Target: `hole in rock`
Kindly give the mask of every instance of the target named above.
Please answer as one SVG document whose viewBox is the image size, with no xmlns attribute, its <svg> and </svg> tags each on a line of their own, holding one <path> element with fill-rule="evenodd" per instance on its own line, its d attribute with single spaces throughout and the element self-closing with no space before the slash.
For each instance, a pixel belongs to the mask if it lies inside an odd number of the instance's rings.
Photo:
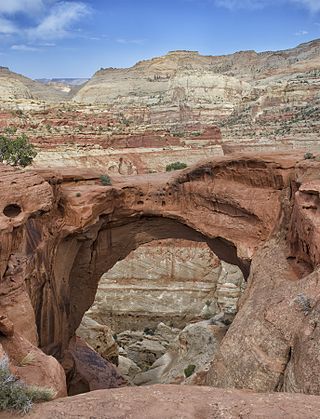
<svg viewBox="0 0 320 419">
<path fill-rule="evenodd" d="M 6 217 L 10 218 L 14 218 L 18 216 L 21 212 L 22 211 L 21 207 L 17 204 L 12 204 L 8 205 L 4 208 L 3 213 Z"/>
<path fill-rule="evenodd" d="M 137 248 L 116 264 L 101 277 L 94 303 L 85 314 L 76 333 L 103 357 L 115 364 L 128 383 L 143 385 L 159 383 L 180 383 L 188 379 L 190 371 L 194 374 L 204 369 L 211 360 L 236 313 L 238 301 L 245 287 L 244 277 L 239 267 L 220 260 L 205 242 L 177 239 L 154 240 Z"/>
</svg>

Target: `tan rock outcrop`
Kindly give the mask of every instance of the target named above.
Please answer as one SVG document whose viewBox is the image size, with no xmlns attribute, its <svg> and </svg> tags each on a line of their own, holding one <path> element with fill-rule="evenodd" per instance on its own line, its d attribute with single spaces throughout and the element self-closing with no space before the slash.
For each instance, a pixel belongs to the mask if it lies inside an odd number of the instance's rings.
<svg viewBox="0 0 320 419">
<path fill-rule="evenodd" d="M 151 367 L 146 372 L 142 372 L 136 375 L 133 380 L 136 385 L 147 385 L 159 383 L 176 384 L 187 383 L 193 379 L 193 374 L 200 374 L 207 369 L 223 337 L 227 330 L 227 327 L 218 327 L 208 321 L 203 321 L 186 326 L 178 335 L 176 339 L 170 343 L 169 347 L 165 354 L 157 359 Z"/>
<path fill-rule="evenodd" d="M 54 102 L 63 101 L 67 96 L 67 95 L 41 83 L 32 80 L 19 74 L 12 72 L 7 67 L 0 67 L 0 94 L 3 101 L 13 102 L 20 99 L 37 99 L 44 100 L 48 102 Z"/>
<path fill-rule="evenodd" d="M 91 318 L 85 315 L 82 320 L 81 324 L 76 331 L 76 335 L 80 337 L 87 343 L 97 352 L 104 358 L 113 363 L 116 364 L 118 363 L 118 348 L 112 334 L 111 328 L 105 324 L 100 324 Z"/>
<path fill-rule="evenodd" d="M 315 40 L 288 50 L 257 53 L 253 51 L 243 51 L 223 56 L 204 56 L 192 51 L 173 51 L 164 56 L 143 61 L 128 69 L 119 69 L 109 68 L 100 70 L 79 91 L 72 100 L 79 103 L 103 103 L 124 114 L 131 123 L 177 127 L 183 132 L 189 123 L 202 125 L 218 124 L 222 129 L 224 152 L 254 149 L 277 150 L 281 147 L 294 148 L 303 146 L 316 149 L 319 116 L 318 97 L 320 79 L 319 66 L 319 40 Z"/>
</svg>

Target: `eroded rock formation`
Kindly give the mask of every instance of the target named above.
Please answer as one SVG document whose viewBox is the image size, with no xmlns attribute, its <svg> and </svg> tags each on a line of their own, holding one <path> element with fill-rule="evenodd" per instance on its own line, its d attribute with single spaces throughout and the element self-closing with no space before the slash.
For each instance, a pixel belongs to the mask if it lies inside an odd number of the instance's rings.
<svg viewBox="0 0 320 419">
<path fill-rule="evenodd" d="M 139 119 L 140 124 L 164 124 L 178 126 L 181 130 L 190 123 L 219 124 L 222 128 L 224 139 L 238 139 L 230 143 L 228 149 L 242 150 L 244 145 L 258 150 L 259 146 L 276 145 L 279 149 L 279 141 L 273 143 L 272 138 L 281 138 L 287 146 L 302 144 L 316 147 L 319 110 L 319 40 L 315 40 L 288 50 L 257 53 L 253 51 L 241 51 L 234 54 L 222 56 L 202 56 L 196 51 L 171 51 L 167 55 L 140 62 L 128 69 L 119 69 L 109 68 L 100 70 L 74 96 L 73 100 L 80 103 L 103 103 L 123 111 L 129 120 Z M 249 138 L 255 139 L 250 144 Z"/>
<path fill-rule="evenodd" d="M 165 240 L 158 242 L 153 242 L 139 247 L 102 276 L 99 285 L 94 303 L 88 312 L 88 316 L 102 324 L 109 325 L 116 334 L 128 329 L 137 330 L 142 330 L 155 327 L 161 321 L 176 327 L 182 328 L 191 321 L 201 318 L 202 311 L 207 301 L 210 306 L 209 312 L 212 316 L 220 312 L 236 313 L 237 302 L 244 287 L 244 282 L 242 274 L 238 267 L 234 267 L 219 260 L 205 243 L 179 240 Z"/>
<path fill-rule="evenodd" d="M 303 155 L 272 155 L 257 157 L 239 156 L 208 161 L 186 170 L 171 174 L 125 177 L 114 177 L 112 186 L 101 186 L 98 171 L 21 171 L 2 166 L 0 189 L 2 198 L 0 211 L 1 249 L 0 271 L 1 275 L 1 312 L 14 324 L 14 330 L 34 345 L 38 343 L 45 352 L 62 360 L 84 313 L 93 302 L 101 275 L 139 246 L 154 240 L 174 238 L 205 242 L 220 259 L 239 266 L 249 283 L 241 300 L 238 314 L 222 341 L 209 369 L 201 377 L 195 376 L 196 381 L 222 387 L 250 388 L 259 391 L 286 390 L 319 394 L 318 377 L 310 369 L 316 370 L 318 349 L 312 338 L 317 336 L 318 270 L 319 255 L 317 242 L 319 202 L 318 176 L 320 163 L 303 161 Z M 5 343 L 11 336 L 2 336 Z"/>
</svg>

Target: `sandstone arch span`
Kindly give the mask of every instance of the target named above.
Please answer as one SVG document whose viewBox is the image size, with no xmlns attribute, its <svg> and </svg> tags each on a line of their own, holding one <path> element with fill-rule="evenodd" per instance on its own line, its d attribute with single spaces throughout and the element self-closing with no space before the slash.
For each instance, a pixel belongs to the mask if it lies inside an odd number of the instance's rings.
<svg viewBox="0 0 320 419">
<path fill-rule="evenodd" d="M 37 313 L 38 323 L 41 339 L 41 346 L 48 347 L 55 341 L 63 346 L 57 349 L 59 353 L 63 350 L 79 325 L 84 313 L 93 303 L 98 282 L 102 274 L 140 245 L 150 241 L 168 238 L 176 238 L 207 242 L 208 246 L 223 260 L 238 265 L 247 277 L 249 272 L 250 261 L 255 250 L 272 232 L 278 222 L 281 211 L 281 194 L 287 180 L 283 170 L 273 162 L 245 158 L 238 162 L 226 159 L 216 163 L 210 162 L 183 173 L 143 176 L 124 179 L 114 179 L 114 188 L 106 188 L 95 184 L 91 177 L 76 182 L 64 173 L 60 189 L 62 196 L 60 203 L 63 207 L 63 218 L 66 226 L 63 231 L 67 233 L 56 247 L 52 276 L 59 285 L 59 310 L 51 297 L 52 293 L 48 289 L 53 283 L 45 284 L 42 298 L 46 312 L 50 306 L 55 305 L 49 310 L 50 316 L 43 315 L 40 309 Z M 78 190 L 82 197 L 75 197 Z"/>
<path fill-rule="evenodd" d="M 311 186 L 300 189 L 298 202 L 294 197 L 304 176 L 311 178 L 314 171 L 302 167 L 296 156 L 265 156 L 258 158 L 238 156 L 209 161 L 178 173 L 113 178 L 113 187 L 105 187 L 100 184 L 98 172 L 65 170 L 18 172 L 3 166 L 0 188 L 3 208 L 13 203 L 21 207 L 21 213 L 13 219 L 0 212 L 0 226 L 2 233 L 0 270 L 1 274 L 1 307 L 15 323 L 17 331 L 27 336 L 35 344 L 39 338 L 40 344 L 48 353 L 60 356 L 78 325 L 85 311 L 93 301 L 98 281 L 102 273 L 142 243 L 161 238 L 185 238 L 206 242 L 222 260 L 238 264 L 246 274 L 250 263 L 254 260 L 254 274 L 250 275 L 249 287 L 243 300 L 241 310 L 250 302 L 252 286 L 262 287 L 257 278 L 259 265 L 255 255 L 275 237 L 281 236 L 286 250 L 280 254 L 298 258 L 313 267 L 319 263 L 315 236 L 308 235 L 293 220 L 301 218 L 307 209 L 301 209 L 300 201 L 309 200 Z M 237 331 L 242 318 L 238 315 L 222 346 L 229 352 L 239 345 L 242 338 Z M 233 364 L 220 358 L 221 375 L 211 381 L 215 385 L 224 385 L 221 376 L 225 375 L 225 368 L 240 371 L 238 364 L 247 365 L 242 357 L 235 358 Z M 278 340 L 277 333 L 269 326 L 262 334 Z M 283 264 L 289 277 L 298 278 L 284 258 Z M 19 314 L 12 303 L 14 296 L 15 304 L 21 303 L 28 315 Z M 269 359 L 261 355 L 259 369 L 263 370 Z M 230 373 L 228 384 L 236 383 L 239 375 Z M 298 234 L 300 238 L 298 247 L 289 241 Z M 274 388 L 267 379 L 263 388 Z M 242 373 L 240 385 L 244 386 L 246 378 Z M 290 343 L 289 338 L 283 349 L 285 354 Z M 253 302 L 263 307 L 264 299 Z M 38 327 L 26 327 L 26 321 Z M 279 367 L 273 378 L 282 373 Z M 247 343 L 253 338 L 244 337 Z M 304 252 L 311 247 L 313 252 Z"/>
</svg>

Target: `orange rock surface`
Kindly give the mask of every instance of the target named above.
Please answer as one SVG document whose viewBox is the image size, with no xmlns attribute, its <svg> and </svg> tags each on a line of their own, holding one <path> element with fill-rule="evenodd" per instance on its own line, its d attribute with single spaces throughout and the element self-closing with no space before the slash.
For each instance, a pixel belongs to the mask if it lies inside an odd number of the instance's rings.
<svg viewBox="0 0 320 419">
<path fill-rule="evenodd" d="M 194 377 L 196 383 L 225 387 L 247 388 L 265 392 L 279 390 L 320 394 L 317 363 L 320 356 L 317 341 L 317 310 L 319 298 L 318 250 L 319 220 L 319 161 L 304 161 L 302 155 L 266 155 L 258 157 L 240 155 L 207 161 L 180 172 L 142 176 L 114 177 L 111 186 L 102 186 L 99 170 L 16 170 L 2 165 L 0 189 L 2 198 L 0 211 L 1 249 L 0 269 L 1 277 L 0 311 L 14 324 L 14 333 L 63 362 L 65 353 L 84 313 L 92 305 L 100 276 L 141 244 L 160 239 L 175 238 L 206 242 L 221 259 L 239 266 L 248 280 L 248 286 L 241 300 L 237 316 L 223 339 L 208 371 Z M 3 335 L 0 342 L 11 358 L 10 337 Z"/>
</svg>

